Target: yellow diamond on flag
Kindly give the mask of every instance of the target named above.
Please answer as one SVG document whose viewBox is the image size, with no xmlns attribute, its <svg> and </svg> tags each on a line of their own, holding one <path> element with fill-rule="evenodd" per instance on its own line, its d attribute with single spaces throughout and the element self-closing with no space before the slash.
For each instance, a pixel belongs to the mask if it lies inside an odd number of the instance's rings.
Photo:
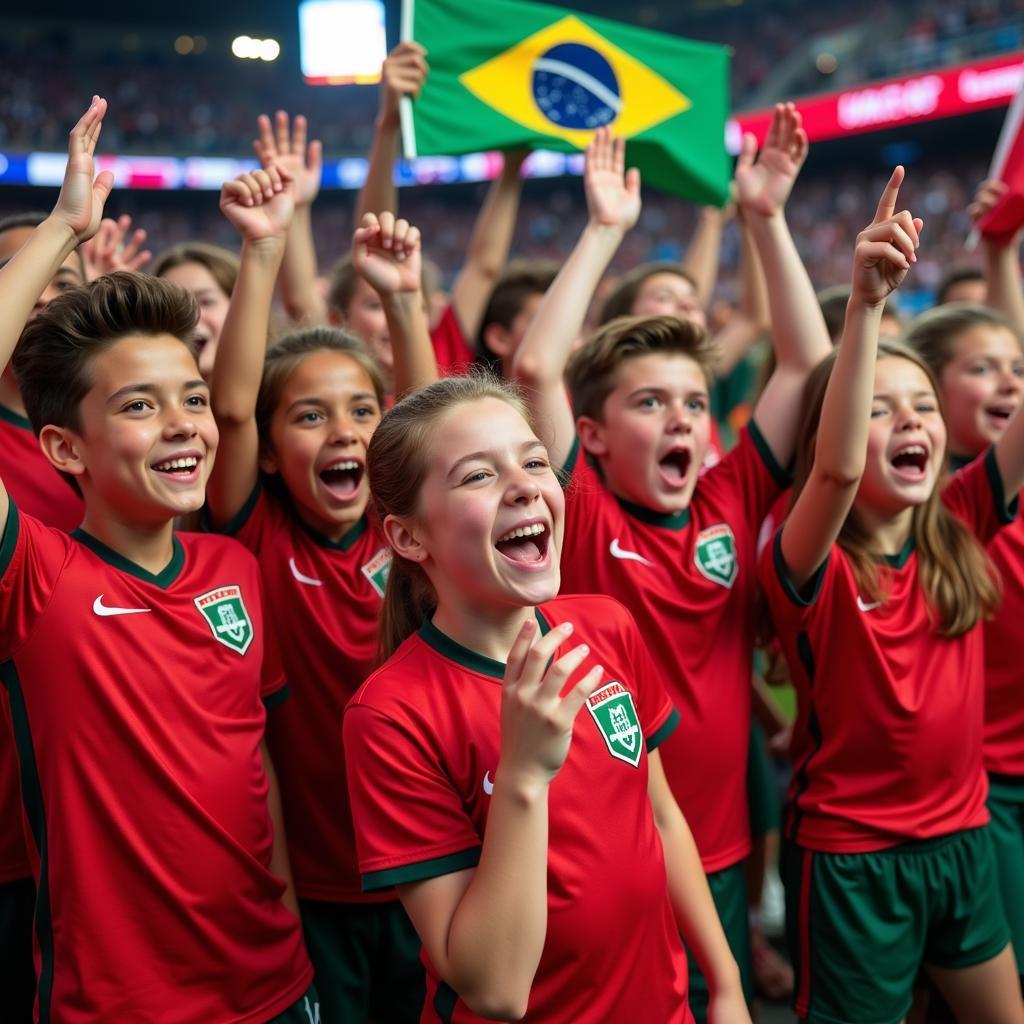
<svg viewBox="0 0 1024 1024">
<path fill-rule="evenodd" d="M 575 16 L 567 16 L 539 31 L 495 57 L 459 76 L 459 81 L 482 102 L 530 131 L 558 137 L 581 149 L 587 145 L 595 129 L 612 124 L 616 133 L 629 139 L 690 108 L 691 101 L 659 75 L 600 35 Z"/>
</svg>

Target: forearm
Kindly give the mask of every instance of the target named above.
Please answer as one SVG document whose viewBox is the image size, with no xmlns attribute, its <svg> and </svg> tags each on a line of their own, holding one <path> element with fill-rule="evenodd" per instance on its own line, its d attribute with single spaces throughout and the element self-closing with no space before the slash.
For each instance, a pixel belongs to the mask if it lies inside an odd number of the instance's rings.
<svg viewBox="0 0 1024 1024">
<path fill-rule="evenodd" d="M 1015 235 L 1009 244 L 1002 245 L 986 240 L 983 244 L 985 256 L 985 272 L 987 287 L 987 305 L 1005 314 L 1020 337 L 1024 337 L 1024 289 L 1022 285 L 1019 251 L 1020 237 Z"/>
<path fill-rule="evenodd" d="M 387 210 L 397 213 L 397 190 L 394 184 L 394 167 L 397 156 L 397 146 L 400 124 L 396 118 L 378 116 L 368 161 L 367 176 L 358 198 L 355 219 L 359 224 L 366 213 Z"/>
<path fill-rule="evenodd" d="M 786 729 L 790 724 L 768 685 L 759 673 L 755 673 L 752 680 L 753 690 L 752 710 L 754 719 L 763 729 L 770 738 Z"/>
<path fill-rule="evenodd" d="M 438 378 L 438 369 L 425 312 L 422 293 L 403 292 L 381 297 L 388 326 L 394 361 L 394 381 L 395 393 L 399 396 L 430 384 Z"/>
<path fill-rule="evenodd" d="M 261 741 L 260 747 L 268 783 L 268 807 L 273 829 L 273 843 L 270 866 L 270 871 L 284 882 L 286 888 L 281 898 L 286 907 L 298 916 L 299 910 L 287 848 L 284 820 L 277 777 L 265 741 Z"/>
<path fill-rule="evenodd" d="M 725 219 L 723 211 L 714 207 L 705 207 L 701 209 L 696 231 L 681 265 L 684 272 L 690 276 L 696 285 L 698 301 L 705 309 L 709 305 L 714 289 L 718 271 L 722 236 Z"/>
<path fill-rule="evenodd" d="M 306 326 L 326 323 L 326 304 L 316 285 L 318 273 L 317 260 L 312 228 L 311 205 L 297 206 L 289 228 L 279 276 L 281 298 L 288 316 L 294 323 Z"/>
</svg>

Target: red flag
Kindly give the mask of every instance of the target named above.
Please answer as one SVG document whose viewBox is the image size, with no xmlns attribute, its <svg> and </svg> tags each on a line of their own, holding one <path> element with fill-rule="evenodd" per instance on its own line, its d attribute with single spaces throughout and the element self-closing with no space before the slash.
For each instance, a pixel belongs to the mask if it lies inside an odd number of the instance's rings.
<svg viewBox="0 0 1024 1024">
<path fill-rule="evenodd" d="M 979 220 L 977 227 L 983 235 L 998 238 L 1010 236 L 1024 226 L 1024 129 L 1024 81 L 1008 109 L 993 158 L 989 177 L 1001 179 L 1008 187 L 1006 193 L 988 213 Z"/>
</svg>

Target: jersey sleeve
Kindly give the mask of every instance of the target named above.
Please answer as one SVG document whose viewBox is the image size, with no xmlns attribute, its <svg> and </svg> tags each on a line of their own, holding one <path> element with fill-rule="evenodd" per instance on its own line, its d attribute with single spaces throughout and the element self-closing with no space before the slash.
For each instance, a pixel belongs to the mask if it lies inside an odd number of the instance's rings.
<svg viewBox="0 0 1024 1024">
<path fill-rule="evenodd" d="M 465 338 L 452 304 L 447 304 L 440 319 L 431 332 L 431 339 L 440 377 L 463 375 L 474 362 L 475 354 Z"/>
<path fill-rule="evenodd" d="M 372 891 L 439 876 L 475 866 L 479 861 L 482 839 L 474 827 L 459 796 L 427 740 L 417 735 L 409 723 L 399 723 L 376 709 L 357 703 L 347 706 L 343 721 L 343 739 L 348 784 L 363 891 Z"/>
<path fill-rule="evenodd" d="M 648 752 L 653 751 L 677 729 L 680 719 L 679 712 L 673 705 L 648 649 L 644 643 L 637 625 L 630 612 L 625 607 L 620 606 L 623 619 L 624 644 L 629 654 L 630 663 L 634 670 L 633 682 L 637 700 L 637 711 Z"/>
<path fill-rule="evenodd" d="M 12 500 L 9 505 L 8 519 L 0 543 L 0 662 L 11 658 L 30 635 L 36 620 L 46 608 L 69 557 L 72 541 L 61 531 L 46 526 L 31 516 L 22 515 Z"/>
<path fill-rule="evenodd" d="M 1005 495 L 1002 479 L 995 456 L 995 447 L 989 447 L 985 453 L 954 474 L 942 492 L 942 499 L 947 508 L 973 531 L 981 543 L 985 545 L 1005 526 L 1014 521 L 1018 513 L 1019 497 L 1015 494 L 1009 501 Z"/>
<path fill-rule="evenodd" d="M 234 538 L 251 551 L 256 552 L 260 550 L 263 542 L 268 536 L 273 524 L 273 512 L 272 501 L 261 481 L 257 481 L 243 506 L 233 518 L 222 527 L 214 527 L 205 510 L 203 514 L 203 525 L 205 529 Z"/>
<path fill-rule="evenodd" d="M 823 595 L 827 595 L 832 578 L 842 557 L 841 551 L 835 546 L 824 562 L 802 588 L 798 589 L 790 577 L 782 552 L 781 541 L 783 528 L 781 524 L 769 543 L 765 544 L 759 557 L 758 569 L 759 579 L 769 607 L 773 624 L 776 630 L 782 629 L 799 631 L 813 615 L 827 614 L 822 601 Z"/>
<path fill-rule="evenodd" d="M 705 473 L 698 487 L 730 490 L 744 510 L 752 529 L 757 530 L 779 497 L 792 483 L 789 471 L 780 466 L 753 418 L 741 432 L 737 444 L 720 462 Z"/>
</svg>

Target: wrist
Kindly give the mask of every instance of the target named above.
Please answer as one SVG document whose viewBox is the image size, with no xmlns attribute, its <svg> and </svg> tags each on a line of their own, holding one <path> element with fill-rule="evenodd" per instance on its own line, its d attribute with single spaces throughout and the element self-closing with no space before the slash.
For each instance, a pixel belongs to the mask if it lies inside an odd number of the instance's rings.
<svg viewBox="0 0 1024 1024">
<path fill-rule="evenodd" d="M 423 297 L 420 288 L 409 291 L 379 292 L 382 304 L 386 313 L 391 313 L 402 316 L 408 316 L 418 307 L 423 308 Z"/>
<path fill-rule="evenodd" d="M 546 803 L 552 777 L 546 773 L 529 770 L 518 771 L 507 766 L 501 766 L 500 761 L 494 777 L 494 795 L 501 797 L 524 809 L 530 809 Z"/>
<path fill-rule="evenodd" d="M 51 213 L 40 226 L 55 242 L 59 240 L 62 246 L 66 250 L 64 258 L 81 243 L 87 240 L 79 237 L 78 233 L 65 221 L 54 213 Z"/>
<path fill-rule="evenodd" d="M 388 109 L 384 109 L 380 110 L 375 121 L 375 129 L 379 132 L 397 130 L 400 126 L 400 116 L 398 104 L 396 102 L 393 107 L 389 106 Z"/>
<path fill-rule="evenodd" d="M 281 234 L 255 239 L 244 239 L 242 246 L 242 258 L 250 258 L 269 263 L 277 261 L 283 256 L 285 245 L 285 237 Z"/>
<path fill-rule="evenodd" d="M 606 224 L 592 218 L 589 219 L 585 230 L 587 234 L 596 239 L 611 242 L 617 245 L 624 237 L 626 233 L 626 229 L 622 226 L 618 224 Z"/>
<path fill-rule="evenodd" d="M 736 995 L 743 999 L 743 987 L 739 968 L 730 953 L 725 962 L 714 965 L 712 969 L 704 971 L 703 964 L 702 969 L 707 976 L 709 991 L 712 997 L 722 997 L 728 995 Z"/>
</svg>

